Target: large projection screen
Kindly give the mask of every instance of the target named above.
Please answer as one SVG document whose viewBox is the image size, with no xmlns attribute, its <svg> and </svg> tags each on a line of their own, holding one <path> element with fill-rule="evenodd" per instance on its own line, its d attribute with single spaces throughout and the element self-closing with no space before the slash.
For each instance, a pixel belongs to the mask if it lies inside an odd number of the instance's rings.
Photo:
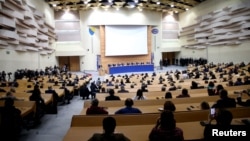
<svg viewBox="0 0 250 141">
<path fill-rule="evenodd" d="M 110 26 L 105 26 L 105 56 L 118 56 L 137 55 L 144 55 L 148 54 L 147 41 L 147 26 L 139 25 L 108 25 Z"/>
</svg>

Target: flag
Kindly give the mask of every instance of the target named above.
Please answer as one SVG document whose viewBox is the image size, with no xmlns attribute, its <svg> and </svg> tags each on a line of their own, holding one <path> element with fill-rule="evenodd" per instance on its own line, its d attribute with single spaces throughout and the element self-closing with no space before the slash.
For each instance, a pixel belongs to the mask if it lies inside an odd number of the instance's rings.
<svg viewBox="0 0 250 141">
<path fill-rule="evenodd" d="M 91 36 L 93 36 L 95 32 L 95 28 L 93 27 L 89 27 L 89 32 Z"/>
</svg>

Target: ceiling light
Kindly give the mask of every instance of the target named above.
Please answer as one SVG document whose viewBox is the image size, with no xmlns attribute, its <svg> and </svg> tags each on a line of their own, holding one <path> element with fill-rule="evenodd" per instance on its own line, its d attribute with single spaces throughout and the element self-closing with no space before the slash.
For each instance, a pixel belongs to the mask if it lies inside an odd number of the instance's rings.
<svg viewBox="0 0 250 141">
<path fill-rule="evenodd" d="M 190 9 L 186 8 L 185 10 L 188 11 Z"/>
<path fill-rule="evenodd" d="M 161 3 L 159 1 L 155 3 L 158 5 Z"/>
<path fill-rule="evenodd" d="M 174 7 L 174 5 L 172 4 L 169 6 Z"/>
<path fill-rule="evenodd" d="M 53 3 L 53 7 L 56 7 L 58 5 L 54 4 Z"/>
</svg>

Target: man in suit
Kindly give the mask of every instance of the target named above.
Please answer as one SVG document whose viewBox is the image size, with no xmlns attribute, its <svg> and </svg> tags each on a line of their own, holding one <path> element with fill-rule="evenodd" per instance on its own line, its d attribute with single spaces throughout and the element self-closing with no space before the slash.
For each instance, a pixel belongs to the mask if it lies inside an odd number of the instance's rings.
<svg viewBox="0 0 250 141">
<path fill-rule="evenodd" d="M 109 96 L 105 97 L 105 99 L 106 101 L 111 100 L 120 100 L 120 97 L 114 95 L 115 91 L 114 93 L 114 89 L 110 89 L 109 92 Z"/>
<path fill-rule="evenodd" d="M 52 94 L 53 96 L 53 102 L 50 109 L 47 109 L 51 112 L 49 113 L 55 113 L 56 115 L 57 111 L 57 105 L 59 98 L 58 93 L 54 90 L 53 90 L 52 86 L 49 86 L 47 90 L 45 90 L 45 93 L 48 94 Z"/>
</svg>

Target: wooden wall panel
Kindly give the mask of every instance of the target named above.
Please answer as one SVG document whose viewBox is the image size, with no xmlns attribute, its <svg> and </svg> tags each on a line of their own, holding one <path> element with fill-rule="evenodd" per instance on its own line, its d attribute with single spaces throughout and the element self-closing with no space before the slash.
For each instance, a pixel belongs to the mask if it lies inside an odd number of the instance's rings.
<svg viewBox="0 0 250 141">
<path fill-rule="evenodd" d="M 70 71 L 80 71 L 80 61 L 79 56 L 71 56 L 69 57 L 70 67 Z"/>
</svg>

